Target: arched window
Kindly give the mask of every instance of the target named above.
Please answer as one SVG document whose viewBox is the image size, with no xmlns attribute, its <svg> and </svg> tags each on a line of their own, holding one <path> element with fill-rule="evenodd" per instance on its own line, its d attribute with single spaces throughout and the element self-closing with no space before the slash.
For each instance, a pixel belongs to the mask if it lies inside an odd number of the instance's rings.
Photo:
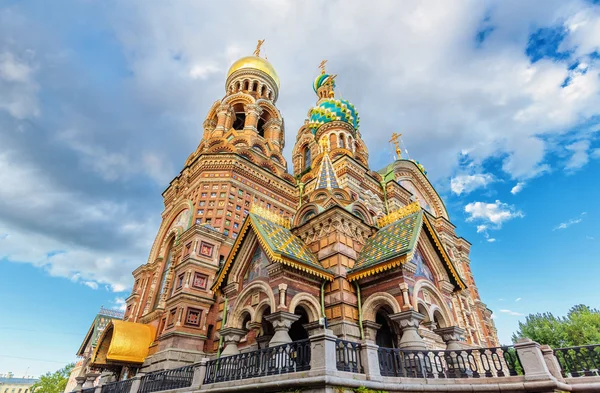
<svg viewBox="0 0 600 393">
<path fill-rule="evenodd" d="M 303 224 L 308 221 L 308 220 L 314 216 L 315 216 L 315 211 L 313 210 L 311 210 L 304 214 L 304 215 L 301 220 L 301 224 Z"/>
<path fill-rule="evenodd" d="M 249 81 L 245 80 L 247 81 L 244 81 L 243 90 L 247 91 L 249 87 Z"/>
<path fill-rule="evenodd" d="M 308 169 L 311 165 L 311 152 L 309 147 L 308 145 L 304 147 L 303 162 L 303 168 L 304 170 Z"/>
<path fill-rule="evenodd" d="M 173 247 L 174 239 L 170 239 L 169 245 L 167 249 L 167 253 L 162 273 L 160 280 L 160 284 L 159 289 L 156 293 L 155 305 L 153 306 L 156 307 L 159 301 L 162 296 L 165 289 L 166 282 L 167 278 L 167 274 L 172 263 L 173 255 L 172 249 Z"/>
<path fill-rule="evenodd" d="M 331 135 L 330 133 L 330 149 L 335 149 L 337 146 L 337 135 L 332 133 Z"/>
<path fill-rule="evenodd" d="M 345 139 L 343 134 L 340 134 L 339 142 L 340 142 L 339 144 L 340 148 L 345 148 L 346 144 L 345 143 Z"/>
<path fill-rule="evenodd" d="M 232 126 L 234 130 L 243 130 L 245 125 L 245 117 L 246 119 L 245 109 L 243 104 L 239 103 L 239 104 L 234 105 L 235 119 Z"/>
</svg>

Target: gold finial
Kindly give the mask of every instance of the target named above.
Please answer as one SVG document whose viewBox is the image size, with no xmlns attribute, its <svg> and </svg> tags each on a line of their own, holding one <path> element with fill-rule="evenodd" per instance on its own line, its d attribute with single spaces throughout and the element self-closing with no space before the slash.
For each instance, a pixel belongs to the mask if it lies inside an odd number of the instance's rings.
<svg viewBox="0 0 600 393">
<path fill-rule="evenodd" d="M 401 133 L 399 134 L 394 132 L 389 142 L 394 144 L 396 149 L 397 159 L 401 159 L 401 149 L 399 145 L 399 139 L 400 139 L 402 135 Z"/>
<path fill-rule="evenodd" d="M 261 47 L 263 44 L 265 40 L 265 39 L 260 40 L 259 38 L 258 43 L 254 52 L 253 55 L 259 57 L 260 53 Z"/>
<path fill-rule="evenodd" d="M 326 64 L 328 60 L 322 60 L 319 66 L 317 67 L 321 69 L 321 74 L 325 74 L 326 70 L 325 72 L 325 64 Z"/>
</svg>

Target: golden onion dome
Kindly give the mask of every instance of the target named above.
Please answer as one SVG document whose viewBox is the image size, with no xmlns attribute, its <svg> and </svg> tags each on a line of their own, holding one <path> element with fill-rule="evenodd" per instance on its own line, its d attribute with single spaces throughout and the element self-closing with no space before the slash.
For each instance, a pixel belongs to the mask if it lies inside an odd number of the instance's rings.
<svg viewBox="0 0 600 393">
<path fill-rule="evenodd" d="M 243 69 L 254 69 L 259 70 L 267 74 L 273 79 L 279 89 L 280 85 L 280 81 L 278 76 L 275 70 L 271 64 L 266 60 L 260 57 L 252 55 L 241 58 L 233 63 L 229 70 L 227 74 L 227 78 L 236 71 Z"/>
</svg>

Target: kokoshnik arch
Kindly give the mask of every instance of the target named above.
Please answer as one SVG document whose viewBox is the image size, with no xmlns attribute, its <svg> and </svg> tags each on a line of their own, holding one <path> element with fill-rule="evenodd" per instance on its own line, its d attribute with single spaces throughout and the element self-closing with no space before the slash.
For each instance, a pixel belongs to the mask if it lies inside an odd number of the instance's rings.
<svg viewBox="0 0 600 393">
<path fill-rule="evenodd" d="M 213 104 L 203 124 L 202 140 L 165 191 L 163 219 L 147 262 L 135 270 L 133 290 L 127 301 L 124 320 L 107 326 L 89 362 L 89 370 L 109 370 L 119 379 L 141 370 L 145 372 L 192 363 L 206 356 L 226 355 L 302 339 L 325 325 L 341 338 L 352 340 L 371 339 L 381 346 L 413 349 L 422 348 L 493 347 L 499 344 L 490 311 L 480 299 L 469 264 L 470 242 L 457 236 L 444 205 L 419 163 L 400 158 L 377 172 L 368 167 L 369 152 L 361 136 L 359 113 L 352 103 L 335 95 L 336 77 L 323 69 L 312 85 L 318 99 L 297 134 L 292 156 L 293 170 L 290 175 L 284 155 L 284 120 L 276 105 L 280 86 L 276 70 L 257 50 L 254 55 L 241 58 L 230 67 L 225 84 L 225 96 Z"/>
</svg>

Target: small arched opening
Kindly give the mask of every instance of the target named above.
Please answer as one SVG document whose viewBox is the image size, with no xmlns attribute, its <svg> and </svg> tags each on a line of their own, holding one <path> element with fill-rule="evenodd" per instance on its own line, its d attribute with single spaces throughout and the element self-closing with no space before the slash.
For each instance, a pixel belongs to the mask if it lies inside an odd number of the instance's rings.
<svg viewBox="0 0 600 393">
<path fill-rule="evenodd" d="M 304 148 L 303 153 L 303 170 L 310 168 L 311 164 L 311 153 L 310 149 L 308 145 L 307 144 Z"/>
<path fill-rule="evenodd" d="M 303 216 L 301 220 L 301 224 L 303 224 L 307 222 L 310 219 L 315 216 L 315 211 L 313 210 L 309 210 L 311 211 L 306 212 Z"/>
<path fill-rule="evenodd" d="M 245 80 L 243 84 L 243 89 L 244 91 L 248 91 L 249 89 L 249 81 L 247 80 Z"/>
<path fill-rule="evenodd" d="M 330 135 L 329 141 L 330 143 L 330 147 L 331 149 L 335 149 L 337 146 L 337 135 L 333 133 L 331 134 Z"/>
<path fill-rule="evenodd" d="M 263 112 L 259 119 L 258 120 L 257 125 L 257 129 L 258 135 L 264 138 L 266 129 L 265 130 L 265 125 L 270 119 L 270 115 L 267 111 L 263 111 Z"/>
<path fill-rule="evenodd" d="M 439 328 L 443 328 L 448 327 L 448 324 L 443 316 L 439 310 L 435 310 L 437 311 L 434 311 L 433 317 L 435 325 Z"/>
<path fill-rule="evenodd" d="M 426 306 L 421 303 L 419 303 L 417 307 L 417 311 L 424 316 L 424 319 L 420 322 L 421 327 L 429 328 L 430 327 L 430 323 L 431 321 L 429 316 L 429 312 L 426 307 Z"/>
<path fill-rule="evenodd" d="M 245 119 L 246 117 L 244 105 L 240 103 L 233 105 L 234 114 L 235 112 L 235 117 L 232 128 L 239 131 L 243 130 L 245 125 Z"/>
<path fill-rule="evenodd" d="M 392 328 L 393 324 L 389 317 L 391 313 L 389 309 L 385 306 L 379 309 L 376 314 L 375 322 L 381 326 L 377 331 L 375 340 L 377 345 L 380 347 L 391 348 L 397 348 L 398 344 L 397 340 L 397 336 Z"/>
<path fill-rule="evenodd" d="M 344 148 L 346 147 L 345 138 L 344 134 L 340 134 L 339 141 L 339 146 L 340 148 Z"/>
<path fill-rule="evenodd" d="M 292 324 L 289 330 L 289 334 L 292 341 L 296 341 L 306 339 L 308 338 L 308 333 L 303 325 L 308 323 L 309 319 L 307 311 L 301 306 L 297 306 L 294 311 L 294 314 L 300 316 L 300 318 Z"/>
</svg>

